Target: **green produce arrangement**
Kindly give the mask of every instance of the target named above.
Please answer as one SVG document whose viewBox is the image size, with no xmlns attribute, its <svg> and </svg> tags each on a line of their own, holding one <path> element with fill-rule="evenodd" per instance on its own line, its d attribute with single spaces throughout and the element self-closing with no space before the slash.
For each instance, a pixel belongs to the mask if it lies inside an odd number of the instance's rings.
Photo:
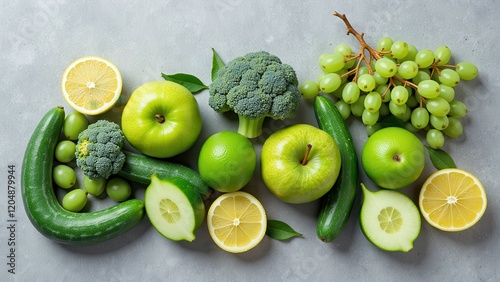
<svg viewBox="0 0 500 282">
<path fill-rule="evenodd" d="M 193 241 L 204 222 L 215 245 L 230 253 L 246 252 L 259 244 L 265 235 L 277 240 L 287 240 L 304 235 L 282 221 L 269 218 L 262 203 L 256 196 L 244 191 L 256 173 L 260 174 L 263 184 L 277 199 L 290 204 L 318 203 L 316 233 L 320 242 L 331 242 L 340 236 L 349 220 L 357 220 L 368 241 L 382 250 L 409 252 L 421 229 L 420 215 L 433 227 L 450 232 L 465 230 L 479 221 L 487 206 L 485 188 L 473 174 L 456 166 L 451 156 L 442 149 L 446 137 L 457 138 L 464 132 L 460 119 L 467 115 L 467 105 L 455 98 L 455 87 L 459 82 L 476 78 L 479 70 L 469 61 L 450 65 L 451 49 L 443 45 L 434 51 L 384 37 L 372 48 L 351 25 L 346 16 L 335 12 L 360 44 L 358 53 L 346 44 L 338 44 L 332 52 L 319 57 L 319 79 L 299 82 L 295 70 L 276 56 L 265 51 L 246 53 L 225 64 L 213 48 L 211 83 L 206 85 L 195 76 L 183 73 L 161 75 L 165 80 L 143 83 L 132 93 L 121 113 L 121 125 L 100 116 L 112 109 L 121 94 L 122 76 L 114 64 L 101 57 L 85 56 L 71 63 L 64 73 L 61 86 L 64 99 L 75 111 L 66 114 L 64 107 L 53 107 L 41 119 L 26 147 L 22 170 L 22 196 L 26 212 L 34 227 L 47 238 L 63 244 L 92 244 L 108 240 L 126 232 L 146 218 L 162 236 L 171 241 Z M 170 159 L 190 150 L 199 138 L 203 123 L 196 92 L 209 91 L 207 106 L 222 115 L 231 111 L 238 116 L 238 131 L 222 130 L 205 139 L 198 155 L 198 171 Z M 293 124 L 277 129 L 266 136 L 258 156 L 252 141 L 262 136 L 265 119 L 284 120 L 294 117 L 303 99 L 313 99 L 312 108 L 317 124 Z M 426 151 L 437 171 L 422 184 L 417 204 L 399 190 L 414 184 L 424 171 Z M 348 119 L 358 119 L 366 126 L 368 138 L 362 148 L 359 158 L 347 123 Z M 116 202 L 112 207 L 92 212 L 84 210 L 88 203 L 107 196 Z M 359 218 L 351 218 L 356 196 L 363 196 Z M 145 187 L 144 199 L 133 199 L 134 184 Z M 374 184 L 370 189 L 359 181 L 361 168 Z M 59 189 L 65 195 L 59 200 L 54 189 Z M 90 115 L 98 119 L 89 123 Z M 128 144 L 135 150 L 124 150 Z M 84 180 L 78 184 L 80 173 Z"/>
</svg>

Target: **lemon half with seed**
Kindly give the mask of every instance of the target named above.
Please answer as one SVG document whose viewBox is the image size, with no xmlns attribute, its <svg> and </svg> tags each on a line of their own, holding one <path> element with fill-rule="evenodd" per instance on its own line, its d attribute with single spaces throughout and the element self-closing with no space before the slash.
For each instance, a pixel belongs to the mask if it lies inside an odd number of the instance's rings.
<svg viewBox="0 0 500 282">
<path fill-rule="evenodd" d="M 122 77 L 117 67 L 112 63 L 106 59 L 96 56 L 87 56 L 78 59 L 71 63 L 66 69 L 63 75 L 61 86 L 63 95 L 66 101 L 74 110 L 87 115 L 97 115 L 105 112 L 115 105 L 121 93 L 122 87 Z"/>
<path fill-rule="evenodd" d="M 485 212 L 487 205 L 487 199 L 484 187 L 477 177 L 469 172 L 459 169 L 451 168 L 436 171 L 425 181 L 420 192 L 419 199 L 419 204 L 421 212 L 424 218 L 429 224 L 438 229 L 452 232 L 461 231 L 469 228 L 478 222 Z"/>
<path fill-rule="evenodd" d="M 265 235 L 267 227 L 267 220 L 266 213 L 261 203 L 253 196 L 246 192 L 238 191 L 223 194 L 216 199 L 212 204 L 209 209 L 207 217 L 207 223 L 210 235 L 216 244 L 222 249 L 231 253 L 240 253 L 248 251 L 258 245 L 262 240 Z"/>
</svg>

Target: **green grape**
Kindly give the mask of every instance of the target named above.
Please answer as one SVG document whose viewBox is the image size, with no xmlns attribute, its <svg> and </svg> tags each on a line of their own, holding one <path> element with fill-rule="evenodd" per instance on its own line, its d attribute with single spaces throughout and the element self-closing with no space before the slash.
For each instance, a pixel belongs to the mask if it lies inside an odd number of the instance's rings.
<svg viewBox="0 0 500 282">
<path fill-rule="evenodd" d="M 89 122 L 86 116 L 80 112 L 74 111 L 70 113 L 66 116 L 66 117 L 63 124 L 63 134 L 67 139 L 72 140 L 77 140 L 80 133 L 88 127 Z"/>
<path fill-rule="evenodd" d="M 407 121 L 406 123 L 405 121 L 404 128 L 413 133 L 415 133 L 419 131 L 420 129 L 414 127 L 412 123 Z"/>
<path fill-rule="evenodd" d="M 439 81 L 443 84 L 451 87 L 455 87 L 460 81 L 460 77 L 458 73 L 455 71 L 451 69 L 444 69 L 442 70 L 441 70 L 439 75 L 438 77 Z"/>
<path fill-rule="evenodd" d="M 418 65 L 413 61 L 404 61 L 399 66 L 397 74 L 404 79 L 408 80 L 413 78 L 418 74 L 419 70 Z"/>
<path fill-rule="evenodd" d="M 62 201 L 62 207 L 67 210 L 73 212 L 79 212 L 84 208 L 88 201 L 87 194 L 84 190 L 80 189 L 74 189 L 66 194 L 63 198 Z"/>
<path fill-rule="evenodd" d="M 390 94 L 389 85 L 385 84 L 384 85 L 380 85 L 373 91 L 380 93 L 382 98 L 383 103 L 391 101 L 390 100 Z"/>
<path fill-rule="evenodd" d="M 447 115 L 450 110 L 450 105 L 445 99 L 438 97 L 430 99 L 427 102 L 426 107 L 430 114 L 440 117 Z"/>
<path fill-rule="evenodd" d="M 379 115 L 382 116 L 388 116 L 390 113 L 390 111 L 387 103 L 382 103 L 379 110 Z"/>
<path fill-rule="evenodd" d="M 340 84 L 342 85 L 336 90 L 331 93 L 328 93 L 331 95 L 335 97 L 335 98 L 342 99 L 342 93 L 345 86 L 345 83 L 344 85 Z"/>
<path fill-rule="evenodd" d="M 393 60 L 384 57 L 377 60 L 376 59 L 375 66 L 375 70 L 380 76 L 388 78 L 393 76 L 397 73 L 398 69 L 396 64 Z"/>
<path fill-rule="evenodd" d="M 408 45 L 408 54 L 402 59 L 401 60 L 402 62 L 409 61 L 414 61 L 417 53 L 418 53 L 418 51 L 415 45 L 409 44 Z"/>
<path fill-rule="evenodd" d="M 348 119 L 351 113 L 351 105 L 342 100 L 340 100 L 336 102 L 335 105 L 339 111 L 344 120 Z"/>
<path fill-rule="evenodd" d="M 440 92 L 438 97 L 440 97 L 444 99 L 449 102 L 453 101 L 455 96 L 455 92 L 454 88 L 446 85 L 441 84 L 440 87 Z"/>
<path fill-rule="evenodd" d="M 392 115 L 397 116 L 395 117 L 401 118 L 405 115 L 407 108 L 406 104 L 400 105 L 395 104 L 392 100 L 389 103 L 389 109 Z"/>
<path fill-rule="evenodd" d="M 321 68 L 321 63 L 324 58 L 329 55 L 331 55 L 331 53 L 323 53 L 319 56 L 318 60 L 318 64 Z"/>
<path fill-rule="evenodd" d="M 339 75 L 335 73 L 330 73 L 323 75 L 323 76 L 320 81 L 319 85 L 321 90 L 325 93 L 331 93 L 339 88 L 339 87 L 341 83 L 341 79 Z"/>
<path fill-rule="evenodd" d="M 348 70 L 344 68 L 345 69 L 342 69 L 336 72 L 341 78 L 341 85 L 345 84 L 347 81 L 348 77 L 345 75 L 348 71 Z"/>
<path fill-rule="evenodd" d="M 364 101 L 366 97 L 366 95 L 361 95 L 358 99 L 357 101 L 352 104 L 351 105 L 351 112 L 354 116 L 359 117 L 361 117 L 363 112 L 365 108 L 364 105 Z"/>
<path fill-rule="evenodd" d="M 377 85 L 383 85 L 387 84 L 388 80 L 388 78 L 386 77 L 381 76 L 378 72 L 374 72 L 373 75 L 373 76 Z"/>
<path fill-rule="evenodd" d="M 409 95 L 408 91 L 405 87 L 401 86 L 395 86 L 391 91 L 391 100 L 398 105 L 401 105 L 406 104 L 407 101 L 409 97 Z"/>
<path fill-rule="evenodd" d="M 429 117 L 429 113 L 426 108 L 419 107 L 417 108 L 416 108 L 412 111 L 410 120 L 412 125 L 416 128 L 418 129 L 422 129 L 426 127 L 429 123 L 430 115 Z"/>
<path fill-rule="evenodd" d="M 90 194 L 97 197 L 101 195 L 104 191 L 106 187 L 106 182 L 108 181 L 104 178 L 94 179 L 89 178 L 88 176 L 84 175 L 83 180 L 83 186 L 86 191 Z"/>
<path fill-rule="evenodd" d="M 360 66 L 358 70 L 358 77 L 359 77 L 365 74 L 369 74 L 369 70 L 367 66 Z"/>
<path fill-rule="evenodd" d="M 431 80 L 431 78 L 428 72 L 421 70 L 419 70 L 416 76 L 412 78 L 412 81 L 413 83 L 418 85 L 421 82 L 427 80 Z"/>
<path fill-rule="evenodd" d="M 472 80 L 476 78 L 478 74 L 478 69 L 474 64 L 467 62 L 459 62 L 456 67 L 456 71 L 462 80 Z"/>
<path fill-rule="evenodd" d="M 75 170 L 69 166 L 61 164 L 60 165 L 56 165 L 53 169 L 53 179 L 56 185 L 62 188 L 67 189 L 71 188 L 72 187 L 76 184 L 77 178 Z"/>
<path fill-rule="evenodd" d="M 392 57 L 396 59 L 401 59 L 407 56 L 407 55 L 409 51 L 408 45 L 406 42 L 399 40 L 393 43 L 390 50 L 391 50 Z"/>
<path fill-rule="evenodd" d="M 342 95 L 342 100 L 347 103 L 351 104 L 357 101 L 360 95 L 360 90 L 356 82 L 350 82 L 346 83 L 345 87 L 343 88 Z"/>
<path fill-rule="evenodd" d="M 345 67 L 345 60 L 344 55 L 340 54 L 331 54 L 326 56 L 320 61 L 320 66 L 322 70 L 326 73 L 333 73 L 338 71 Z"/>
<path fill-rule="evenodd" d="M 55 152 L 55 159 L 60 162 L 63 163 L 67 163 L 75 159 L 76 144 L 72 141 L 68 140 L 62 140 L 56 145 Z"/>
<path fill-rule="evenodd" d="M 417 64 L 419 68 L 424 69 L 430 67 L 433 63 L 435 58 L 434 53 L 432 50 L 428 49 L 425 49 L 418 51 L 414 59 Z"/>
<path fill-rule="evenodd" d="M 426 138 L 427 144 L 431 147 L 435 149 L 441 148 L 444 144 L 444 136 L 442 132 L 436 129 L 430 129 L 426 134 Z"/>
<path fill-rule="evenodd" d="M 382 103 L 382 99 L 379 93 L 377 92 L 371 92 L 367 94 L 365 99 L 364 102 L 364 106 L 366 110 L 372 113 L 377 112 L 378 112 L 380 108 Z"/>
<path fill-rule="evenodd" d="M 420 101 L 418 99 L 417 101 L 417 96 L 415 95 L 410 95 L 407 100 L 406 105 L 408 105 L 411 109 L 412 107 L 412 109 L 417 107 L 418 106 Z"/>
<path fill-rule="evenodd" d="M 348 69 L 347 70 L 351 69 L 356 65 L 357 61 L 357 60 L 347 55 L 343 56 L 345 57 L 345 64 L 344 69 Z"/>
<path fill-rule="evenodd" d="M 116 201 L 120 202 L 126 200 L 130 197 L 132 190 L 130 185 L 127 181 L 122 178 L 118 177 L 115 177 L 107 181 L 106 187 L 106 191 L 109 197 Z"/>
<path fill-rule="evenodd" d="M 370 92 L 375 88 L 376 84 L 375 80 L 373 76 L 369 74 L 364 74 L 357 78 L 357 83 L 360 90 L 366 92 Z"/>
<path fill-rule="evenodd" d="M 379 117 L 379 112 L 377 111 L 371 112 L 366 109 L 365 109 L 362 114 L 362 122 L 366 125 L 373 125 L 378 121 Z"/>
<path fill-rule="evenodd" d="M 406 105 L 405 104 L 406 109 L 403 115 L 399 117 L 398 118 L 403 121 L 406 122 L 410 121 L 411 117 L 412 110 Z"/>
<path fill-rule="evenodd" d="M 450 106 L 450 110 L 448 114 L 450 117 L 459 118 L 465 117 L 467 114 L 468 109 L 467 108 L 466 104 L 462 102 L 457 100 L 452 100 L 454 101 L 449 102 Z"/>
<path fill-rule="evenodd" d="M 370 136 L 376 132 L 377 131 L 381 129 L 382 129 L 382 125 L 378 123 L 377 123 L 373 125 L 367 125 L 366 128 L 366 132 L 368 136 Z"/>
<path fill-rule="evenodd" d="M 440 130 L 444 130 L 449 124 L 449 119 L 446 115 L 444 116 L 439 117 L 432 114 L 430 116 L 430 123 L 435 129 Z"/>
<path fill-rule="evenodd" d="M 305 99 L 310 99 L 316 97 L 319 93 L 319 86 L 315 81 L 309 80 L 308 81 L 304 81 L 299 87 L 299 90 L 302 95 Z"/>
<path fill-rule="evenodd" d="M 440 92 L 440 84 L 437 82 L 433 80 L 428 79 L 428 80 L 421 81 L 418 85 L 418 93 L 423 97 L 427 99 L 430 99 L 438 97 Z"/>
<path fill-rule="evenodd" d="M 391 38 L 387 37 L 382 37 L 384 38 L 379 39 L 378 44 L 377 42 L 376 50 L 381 51 L 388 51 L 390 50 L 392 45 L 393 45 L 393 41 Z"/>
<path fill-rule="evenodd" d="M 334 49 L 334 53 L 336 53 L 341 54 L 345 56 L 346 55 L 352 54 L 352 48 L 347 44 L 338 44 Z"/>
<path fill-rule="evenodd" d="M 447 135 L 448 137 L 453 138 L 457 138 L 463 134 L 463 127 L 459 119 L 453 117 L 449 117 L 449 124 L 447 128 L 443 130 L 443 133 Z"/>
<path fill-rule="evenodd" d="M 447 64 L 450 61 L 451 57 L 451 50 L 446 46 L 439 46 L 434 52 L 434 56 L 437 62 L 437 65 L 440 66 Z"/>
</svg>

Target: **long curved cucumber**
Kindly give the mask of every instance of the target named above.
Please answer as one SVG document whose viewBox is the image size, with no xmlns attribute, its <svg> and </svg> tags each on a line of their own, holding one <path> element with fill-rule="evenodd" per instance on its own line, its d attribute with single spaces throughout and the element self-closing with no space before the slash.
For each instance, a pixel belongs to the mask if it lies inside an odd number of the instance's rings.
<svg viewBox="0 0 500 282">
<path fill-rule="evenodd" d="M 317 235 L 323 242 L 332 242 L 341 232 L 349 218 L 354 203 L 358 181 L 359 170 L 357 156 L 351 135 L 340 113 L 332 101 L 325 97 L 321 96 L 316 96 L 314 103 L 314 109 L 319 128 L 331 135 L 338 144 L 341 154 L 342 164 L 339 176 L 336 182 L 332 188 L 322 199 L 317 225 Z"/>
<path fill-rule="evenodd" d="M 213 190 L 205 183 L 197 172 L 190 168 L 181 164 L 166 161 L 123 150 L 126 156 L 126 160 L 118 175 L 132 181 L 143 184 L 149 185 L 151 181 L 151 177 L 154 173 L 161 179 L 176 177 L 183 178 L 192 184 L 202 196 L 203 199 L 207 199 L 211 194 Z"/>
<path fill-rule="evenodd" d="M 110 239 L 127 231 L 136 225 L 144 216 L 144 201 L 136 199 L 132 199 L 100 211 L 84 213 L 76 213 L 65 210 L 59 203 L 54 191 L 52 180 L 52 175 L 54 152 L 64 122 L 65 114 L 63 107 L 56 107 L 49 110 L 43 117 L 35 129 L 28 143 L 23 160 L 22 171 L 21 190 L 24 207 L 28 217 L 34 226 L 41 234 L 54 241 L 66 244 L 89 244 L 101 242 Z"/>
</svg>

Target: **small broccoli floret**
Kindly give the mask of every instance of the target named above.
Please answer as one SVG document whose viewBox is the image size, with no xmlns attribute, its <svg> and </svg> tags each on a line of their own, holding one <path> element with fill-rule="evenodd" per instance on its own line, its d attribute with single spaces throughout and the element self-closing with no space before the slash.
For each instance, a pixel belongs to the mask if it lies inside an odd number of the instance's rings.
<svg viewBox="0 0 500 282">
<path fill-rule="evenodd" d="M 113 122 L 105 120 L 100 120 L 88 126 L 88 128 L 79 134 L 75 153 L 77 166 L 81 169 L 85 175 L 92 179 L 107 178 L 111 175 L 118 173 L 121 169 L 125 161 L 125 154 L 121 151 L 125 141 L 124 135 L 119 125 Z"/>
<path fill-rule="evenodd" d="M 264 51 L 258 51 L 234 59 L 219 70 L 217 77 L 209 87 L 210 94 L 208 104 L 217 112 L 221 113 L 231 111 L 235 112 L 239 118 L 238 132 L 249 138 L 254 138 L 261 135 L 263 122 L 266 117 L 281 120 L 292 117 L 297 110 L 301 100 L 301 96 L 298 87 L 298 80 L 295 72 L 291 66 L 282 63 L 278 57 Z"/>
</svg>

